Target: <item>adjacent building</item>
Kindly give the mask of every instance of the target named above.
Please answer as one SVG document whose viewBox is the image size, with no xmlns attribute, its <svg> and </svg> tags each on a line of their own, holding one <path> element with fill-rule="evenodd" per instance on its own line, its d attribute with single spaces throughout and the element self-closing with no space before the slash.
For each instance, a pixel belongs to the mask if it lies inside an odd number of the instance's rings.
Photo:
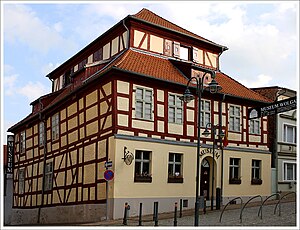
<svg viewBox="0 0 300 230">
<path fill-rule="evenodd" d="M 201 134 L 207 126 L 211 132 L 211 126 L 217 127 L 215 136 L 201 136 L 201 162 L 200 193 L 209 200 L 216 195 L 216 188 L 221 189 L 223 204 L 230 199 L 239 196 L 245 199 L 258 194 L 265 196 L 271 195 L 271 153 L 268 146 L 268 117 L 248 120 L 247 109 L 256 106 L 269 104 L 271 100 L 244 86 L 220 70 L 220 56 L 227 48 L 188 31 L 168 21 L 145 8 L 139 12 L 126 17 L 60 66 L 47 75 L 52 84 L 52 92 L 32 102 L 32 113 L 9 129 L 15 135 L 14 150 L 14 180 L 13 219 L 15 224 L 42 223 L 68 223 L 98 221 L 106 218 L 114 219 L 123 217 L 124 203 L 128 202 L 131 206 L 130 215 L 138 215 L 139 203 L 143 203 L 143 214 L 153 213 L 153 202 L 159 202 L 159 212 L 172 211 L 176 202 L 183 198 L 184 209 L 193 209 L 195 201 L 197 126 L 198 109 L 196 99 L 186 104 L 181 101 L 180 97 L 186 89 L 188 80 L 192 77 L 201 79 L 206 71 L 204 82 L 206 86 L 215 74 L 215 80 L 222 86 L 222 90 L 214 94 L 204 90 L 201 103 Z M 106 182 L 104 175 L 106 162 L 111 162 L 112 166 L 108 168 L 114 172 L 114 179 Z M 217 135 L 222 131 L 226 133 L 225 145 Z M 195 95 L 196 86 L 191 82 L 189 89 Z M 217 142 L 214 149 L 212 142 Z"/>
<path fill-rule="evenodd" d="M 293 109 L 285 112 L 270 116 L 269 117 L 268 130 L 269 128 L 269 142 L 270 150 L 272 153 L 272 164 L 271 164 L 273 172 L 272 183 L 272 193 L 281 192 L 279 193 L 296 192 L 297 172 L 296 168 L 297 166 L 297 119 L 297 110 Z M 274 86 L 266 87 L 256 88 L 252 89 L 257 92 L 275 102 L 284 100 L 290 98 L 295 98 L 297 93 L 293 90 L 282 87 Z"/>
</svg>

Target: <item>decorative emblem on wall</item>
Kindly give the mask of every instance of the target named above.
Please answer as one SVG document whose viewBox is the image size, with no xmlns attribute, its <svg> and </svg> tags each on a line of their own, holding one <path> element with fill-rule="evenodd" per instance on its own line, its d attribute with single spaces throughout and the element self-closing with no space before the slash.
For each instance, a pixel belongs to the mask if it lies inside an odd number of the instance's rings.
<svg viewBox="0 0 300 230">
<path fill-rule="evenodd" d="M 134 156 L 129 150 L 128 151 L 126 146 L 125 145 L 124 148 L 124 157 L 122 158 L 126 164 L 126 165 L 130 165 L 132 162 L 134 158 Z"/>
</svg>

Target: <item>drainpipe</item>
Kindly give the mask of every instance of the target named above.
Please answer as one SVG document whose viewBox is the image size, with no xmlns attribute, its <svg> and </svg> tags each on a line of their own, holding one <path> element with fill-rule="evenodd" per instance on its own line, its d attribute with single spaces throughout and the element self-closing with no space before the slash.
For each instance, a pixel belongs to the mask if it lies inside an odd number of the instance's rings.
<svg viewBox="0 0 300 230">
<path fill-rule="evenodd" d="M 222 140 L 223 141 L 221 138 L 221 147 L 222 145 L 221 149 L 221 204 L 223 204 L 223 188 L 224 178 L 223 180 L 224 174 L 224 164 L 223 166 L 224 158 L 224 146 L 222 144 Z M 219 124 L 221 125 L 219 125 L 222 130 L 222 104 L 224 100 L 225 102 L 225 94 L 223 94 L 223 97 L 221 103 L 219 105 Z M 226 126 L 228 125 L 226 124 L 225 124 Z"/>
<path fill-rule="evenodd" d="M 42 192 L 41 203 L 38 210 L 38 219 L 37 223 L 40 224 L 40 221 L 41 209 L 43 205 L 44 201 L 44 196 L 45 186 L 44 188 L 45 180 L 45 172 L 46 158 L 47 154 L 46 137 L 47 139 L 46 132 L 46 118 L 43 119 L 41 111 L 42 111 L 43 107 L 43 105 L 41 101 L 41 98 L 39 98 L 40 110 L 39 115 L 39 119 L 44 125 L 44 134 L 43 145 L 44 149 L 43 160 L 43 167 L 42 184 Z"/>
<path fill-rule="evenodd" d="M 125 19 L 121 20 L 123 21 L 123 24 L 125 28 L 127 31 L 127 45 L 126 50 L 129 49 L 130 43 L 130 32 L 128 28 L 125 23 Z"/>
<path fill-rule="evenodd" d="M 273 149 L 275 161 L 275 186 L 276 190 L 275 193 L 276 193 L 280 192 L 278 190 L 278 114 L 275 114 L 275 119 L 274 123 L 275 123 L 274 127 L 274 131 L 275 135 L 274 136 Z M 274 102 L 277 102 L 279 97 L 286 93 L 286 89 L 279 88 L 279 89 L 276 94 L 276 96 Z M 277 198 L 278 200 L 278 197 Z"/>
</svg>

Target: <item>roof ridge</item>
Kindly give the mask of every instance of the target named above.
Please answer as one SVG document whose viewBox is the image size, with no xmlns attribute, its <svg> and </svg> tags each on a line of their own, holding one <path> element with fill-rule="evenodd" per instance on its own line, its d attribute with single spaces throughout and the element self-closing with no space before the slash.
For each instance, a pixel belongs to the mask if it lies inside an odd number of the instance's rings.
<svg viewBox="0 0 300 230">
<path fill-rule="evenodd" d="M 211 43 L 215 45 L 222 46 L 223 48 L 223 46 L 216 43 L 199 35 L 184 28 L 166 19 L 150 10 L 146 8 L 142 8 L 139 12 L 130 16 L 140 19 L 145 20 L 145 21 L 153 23 L 153 24 L 161 26 L 167 29 L 172 29 L 165 26 L 161 25 L 157 23 L 152 22 L 148 20 L 141 18 L 140 15 L 145 12 L 149 13 L 165 21 L 182 30 L 186 32 L 184 33 L 189 36 L 192 36 L 198 39 L 201 39 L 207 42 Z M 177 30 L 178 29 L 174 29 L 175 31 L 179 32 L 183 33 L 182 32 Z"/>
</svg>

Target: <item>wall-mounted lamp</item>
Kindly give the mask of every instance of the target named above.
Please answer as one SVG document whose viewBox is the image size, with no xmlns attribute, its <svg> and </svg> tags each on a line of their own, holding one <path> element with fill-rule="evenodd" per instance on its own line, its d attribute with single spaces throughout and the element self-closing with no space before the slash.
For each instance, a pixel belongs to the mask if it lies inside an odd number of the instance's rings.
<svg viewBox="0 0 300 230">
<path fill-rule="evenodd" d="M 126 165 L 130 165 L 132 162 L 134 158 L 134 156 L 129 150 L 128 151 L 126 146 L 125 145 L 124 148 L 124 157 L 122 158 L 126 164 Z"/>
</svg>

